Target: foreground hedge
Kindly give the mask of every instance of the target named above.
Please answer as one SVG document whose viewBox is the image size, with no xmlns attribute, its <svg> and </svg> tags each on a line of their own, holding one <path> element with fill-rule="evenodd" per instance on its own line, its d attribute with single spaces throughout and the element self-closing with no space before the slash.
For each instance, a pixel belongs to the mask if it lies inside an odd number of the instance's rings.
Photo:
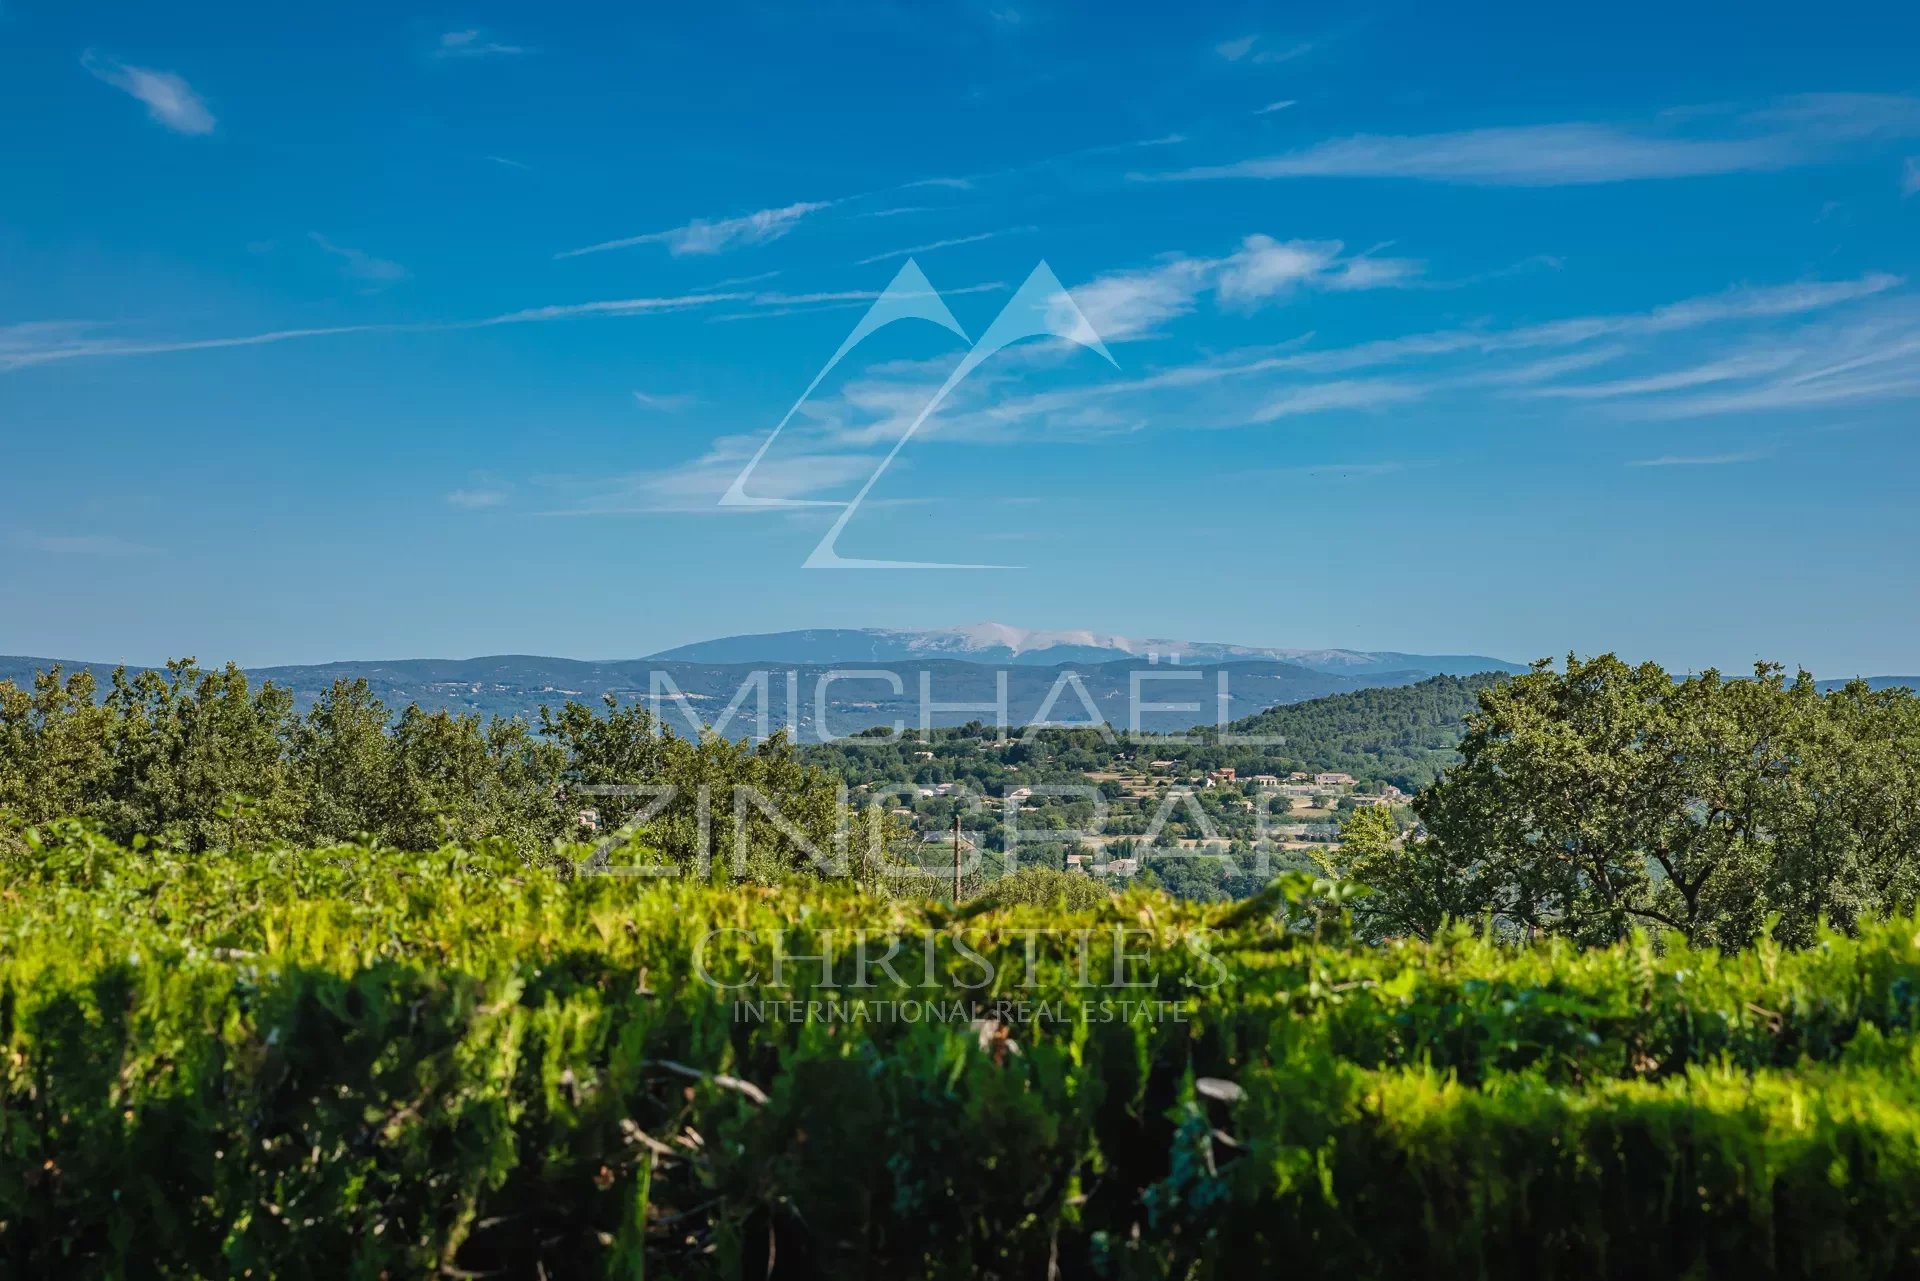
<svg viewBox="0 0 1920 1281">
<path fill-rule="evenodd" d="M 599 877 L 568 880 L 479 850 L 410 857 L 362 849 L 187 858 L 118 849 L 68 829 L 0 869 L 0 1273 L 21 1276 L 219 1277 L 602 1276 L 1250 1276 L 1911 1276 L 1920 1270 L 1920 920 L 1893 921 L 1792 954 L 1769 946 L 1731 958 L 1643 941 L 1600 952 L 1505 952 L 1463 931 L 1430 946 L 1362 950 L 1303 935 L 1281 895 L 1225 912 L 1137 894 L 1085 911 L 986 903 L 960 912 L 818 885 L 771 890 Z M 844 965 L 792 964 L 773 982 L 771 948 L 812 956 L 862 930 L 872 943 L 959 934 L 995 973 L 946 953 L 930 987 L 905 959 L 856 990 Z M 769 997 L 821 1002 L 814 1020 L 786 1021 L 740 1004 Z"/>
</svg>

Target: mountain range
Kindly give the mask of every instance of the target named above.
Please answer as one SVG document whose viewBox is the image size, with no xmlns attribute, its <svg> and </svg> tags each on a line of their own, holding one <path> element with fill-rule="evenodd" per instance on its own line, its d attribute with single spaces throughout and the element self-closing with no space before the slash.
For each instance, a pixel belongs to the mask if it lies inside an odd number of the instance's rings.
<svg viewBox="0 0 1920 1281">
<path fill-rule="evenodd" d="M 686 731 L 691 713 L 712 725 L 737 701 L 741 704 L 723 731 L 734 737 L 759 731 L 760 680 L 764 678 L 767 728 L 791 728 L 804 740 L 843 733 L 898 721 L 917 729 L 923 679 L 933 704 L 982 704 L 996 701 L 996 672 L 1005 672 L 1010 722 L 1090 723 L 1094 712 L 1123 728 L 1137 682 L 1142 704 L 1198 704 L 1198 710 L 1143 712 L 1140 728 L 1164 732 L 1249 716 L 1264 709 L 1355 690 L 1412 685 L 1431 677 L 1519 672 L 1522 665 L 1492 657 L 1335 649 L 1284 649 L 1158 638 L 1138 639 L 1087 631 L 1038 631 L 984 624 L 936 630 L 821 629 L 726 637 L 677 647 L 640 659 L 593 661 L 527 655 L 362 661 L 251 668 L 248 675 L 290 690 L 303 710 L 338 680 L 364 679 L 388 708 L 537 718 L 538 710 L 573 700 L 596 705 L 609 693 L 625 704 L 653 699 L 674 729 Z M 103 688 L 116 665 L 0 655 L 0 678 L 26 687 L 38 671 L 91 669 Z M 941 727 L 994 718 L 993 713 L 963 707 L 930 712 L 929 723 Z M 1873 685 L 1920 685 L 1916 678 L 1876 677 Z"/>
<path fill-rule="evenodd" d="M 1205 664 L 1257 661 L 1279 662 L 1325 673 L 1356 677 L 1416 671 L 1431 675 L 1468 675 L 1491 671 L 1518 672 L 1526 668 L 1506 660 L 1476 655 L 1430 655 L 1390 651 L 1368 652 L 1343 649 L 1291 649 L 1162 638 L 1134 638 L 1082 630 L 1029 630 L 995 622 L 940 629 L 813 629 L 733 636 L 675 647 L 649 656 L 653 660 L 719 663 L 908 663 L 940 658 L 995 665 L 1052 666 L 1075 663 L 1106 663 L 1139 659 Z"/>
<path fill-rule="evenodd" d="M 362 679 L 389 708 L 537 718 L 539 708 L 576 700 L 595 706 L 609 693 L 625 704 L 649 702 L 678 733 L 691 730 L 691 715 L 733 737 L 759 734 L 763 697 L 768 731 L 790 727 L 804 742 L 899 722 L 910 730 L 919 728 L 922 681 L 926 684 L 932 727 L 996 720 L 997 678 L 1004 672 L 1009 723 L 1092 724 L 1097 716 L 1121 728 L 1129 724 L 1129 699 L 1138 672 L 1140 704 L 1189 704 L 1187 711 L 1143 711 L 1139 728 L 1162 732 L 1242 718 L 1270 707 L 1359 689 L 1413 684 L 1431 675 L 1417 669 L 1347 676 L 1284 663 L 1256 661 L 1182 667 L 1137 659 L 1118 662 L 999 666 L 932 657 L 910 662 L 783 663 L 731 664 L 646 659 L 602 662 L 510 655 L 467 659 L 411 659 L 249 669 L 250 678 L 288 689 L 302 711 L 337 681 Z M 114 665 L 0 656 L 0 678 L 25 686 L 37 671 L 90 669 L 104 689 Z M 729 721 L 718 723 L 737 699 L 741 704 Z"/>
</svg>

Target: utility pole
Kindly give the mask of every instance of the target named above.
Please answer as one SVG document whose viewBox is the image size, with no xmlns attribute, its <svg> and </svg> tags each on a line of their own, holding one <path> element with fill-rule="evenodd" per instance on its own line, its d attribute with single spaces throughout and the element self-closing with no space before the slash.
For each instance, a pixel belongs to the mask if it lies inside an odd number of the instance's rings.
<svg viewBox="0 0 1920 1281">
<path fill-rule="evenodd" d="M 956 811 L 953 822 L 953 899 L 955 906 L 959 904 L 961 896 L 962 869 L 960 816 Z"/>
</svg>

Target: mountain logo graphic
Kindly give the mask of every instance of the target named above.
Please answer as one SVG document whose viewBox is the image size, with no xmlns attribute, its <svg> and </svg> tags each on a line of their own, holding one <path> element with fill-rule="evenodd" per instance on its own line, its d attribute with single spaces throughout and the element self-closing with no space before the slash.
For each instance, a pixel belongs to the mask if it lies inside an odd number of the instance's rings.
<svg viewBox="0 0 1920 1281">
<path fill-rule="evenodd" d="M 836 548 L 840 535 L 904 447 L 959 385 L 997 353 L 1027 338 L 1054 338 L 1089 348 L 1117 367 L 1105 344 L 1047 264 L 1040 261 L 977 342 L 971 340 L 913 259 L 908 260 L 748 461 L 718 501 L 723 508 L 840 508 L 840 513 L 801 566 L 809 570 L 980 570 L 1020 568 L 1008 565 L 845 558 Z M 912 320 L 930 321 L 969 342 L 968 352 L 913 419 L 850 500 L 755 496 L 748 492 L 748 483 L 764 456 L 823 380 L 868 337 L 893 323 Z"/>
</svg>

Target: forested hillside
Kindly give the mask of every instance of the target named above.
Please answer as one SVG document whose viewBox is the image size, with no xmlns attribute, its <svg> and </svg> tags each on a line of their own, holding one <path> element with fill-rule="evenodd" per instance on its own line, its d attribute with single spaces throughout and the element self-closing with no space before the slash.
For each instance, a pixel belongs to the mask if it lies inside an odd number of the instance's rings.
<svg viewBox="0 0 1920 1281">
<path fill-rule="evenodd" d="M 918 735 L 893 736 L 881 730 L 806 749 L 808 757 L 856 783 L 969 781 L 977 790 L 993 792 L 1009 781 L 1009 767 L 1019 766 L 1025 783 L 1105 770 L 1121 759 L 1154 757 L 1174 763 L 1177 773 L 1233 767 L 1242 776 L 1303 770 L 1344 771 L 1370 784 L 1394 784 L 1410 791 L 1427 784 L 1454 761 L 1467 716 L 1477 708 L 1479 693 L 1507 677 L 1487 674 L 1469 677 L 1440 676 L 1402 687 L 1367 689 L 1278 706 L 1220 728 L 1201 727 L 1180 735 L 1137 737 L 1073 728 L 1004 732 L 980 723 L 934 731 L 924 743 Z"/>
<path fill-rule="evenodd" d="M 1393 783 L 1410 790 L 1426 785 L 1455 760 L 1466 718 L 1478 707 L 1479 694 L 1507 677 L 1492 673 L 1470 676 L 1440 676 L 1401 688 L 1374 688 L 1273 708 L 1233 724 L 1235 735 L 1283 737 L 1288 754 L 1324 769 L 1342 770 L 1363 778 Z"/>
</svg>

